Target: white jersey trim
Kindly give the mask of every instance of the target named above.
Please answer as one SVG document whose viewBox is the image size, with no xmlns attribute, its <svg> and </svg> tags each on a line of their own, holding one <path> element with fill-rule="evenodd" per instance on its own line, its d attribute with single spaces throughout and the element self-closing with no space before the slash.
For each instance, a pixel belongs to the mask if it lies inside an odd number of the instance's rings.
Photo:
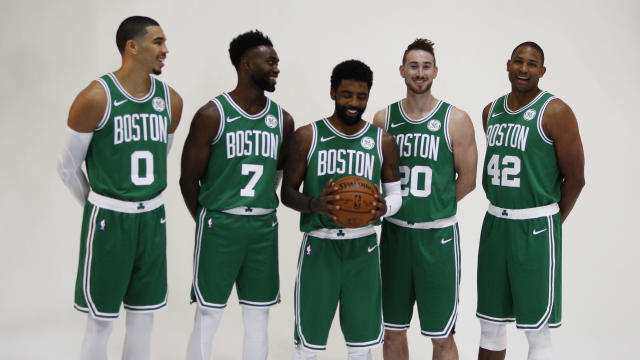
<svg viewBox="0 0 640 360">
<path fill-rule="evenodd" d="M 152 96 L 155 92 L 156 80 L 153 76 L 149 75 L 151 83 L 149 92 L 141 98 L 137 98 L 128 93 L 124 88 L 119 82 L 116 76 L 112 72 L 107 74 L 111 79 L 115 85 L 118 89 L 127 99 L 137 103 L 142 103 L 148 101 Z"/>
<path fill-rule="evenodd" d="M 350 135 L 345 134 L 341 132 L 332 125 L 328 119 L 328 118 L 321 119 L 329 129 L 331 131 L 334 133 L 338 136 L 345 139 L 354 139 L 359 137 L 363 135 L 369 128 L 371 124 L 370 123 L 365 121 L 365 125 L 359 131 L 354 134 Z"/>
<path fill-rule="evenodd" d="M 165 100 L 166 104 L 167 112 L 169 116 L 169 122 L 171 122 L 171 101 L 169 87 L 166 83 L 162 83 L 164 89 L 165 95 Z"/>
<path fill-rule="evenodd" d="M 401 116 L 408 122 L 412 124 L 419 124 L 424 122 L 430 119 L 439 109 L 442 106 L 443 102 L 442 100 L 438 100 L 438 102 L 430 112 L 424 117 L 420 119 L 416 120 L 411 119 L 406 113 L 403 106 L 402 101 L 401 99 L 398 103 Z"/>
<path fill-rule="evenodd" d="M 96 79 L 104 88 L 106 93 L 107 99 L 107 103 L 105 108 L 105 112 L 100 122 L 94 131 L 97 131 L 102 129 L 107 123 L 110 116 L 111 108 L 111 102 L 112 100 L 110 92 L 108 86 L 104 80 L 100 78 Z"/>
<path fill-rule="evenodd" d="M 542 90 L 537 96 L 526 105 L 516 110 L 510 110 L 508 107 L 508 98 L 509 94 L 505 94 L 503 104 L 505 110 L 508 114 L 513 115 L 517 114 L 527 109 L 538 101 L 541 97 L 547 93 L 546 91 Z"/>
<path fill-rule="evenodd" d="M 420 229 L 438 229 L 447 227 L 457 224 L 457 219 L 455 215 L 450 217 L 434 220 L 435 221 L 416 223 L 410 223 L 403 220 L 397 219 L 390 217 L 385 217 L 384 220 L 399 226 L 407 228 Z"/>
<path fill-rule="evenodd" d="M 141 201 L 126 201 L 101 195 L 94 192 L 90 192 L 88 198 L 89 202 L 101 208 L 124 213 L 142 213 L 151 211 L 156 209 L 163 205 L 163 200 L 161 194 L 149 200 Z"/>
<path fill-rule="evenodd" d="M 391 105 L 389 105 L 386 107 L 385 120 L 385 130 L 387 131 L 389 130 L 390 122 Z"/>
<path fill-rule="evenodd" d="M 543 141 L 550 145 L 553 145 L 553 140 L 545 134 L 542 126 L 543 116 L 547 106 L 552 100 L 556 99 L 557 98 L 553 96 L 548 99 L 545 102 L 541 108 L 538 114 L 537 121 L 537 126 L 538 132 Z"/>
<path fill-rule="evenodd" d="M 452 152 L 453 152 L 450 138 L 449 127 L 449 120 L 451 112 L 453 108 L 453 105 L 449 105 L 445 114 L 444 125 L 443 123 L 444 129 L 444 135 L 448 149 Z"/>
<path fill-rule="evenodd" d="M 224 111 L 222 105 L 219 101 L 219 100 L 215 98 L 210 101 L 215 104 L 218 109 L 220 116 L 219 126 L 218 131 L 212 142 L 212 144 L 216 144 L 218 142 L 222 135 L 224 131 L 225 123 L 225 116 Z"/>
<path fill-rule="evenodd" d="M 330 229 L 324 228 L 311 231 L 306 234 L 317 238 L 321 238 L 335 240 L 344 240 L 363 237 L 369 235 L 376 234 L 374 227 L 370 225 L 358 228 L 344 228 Z"/>
<path fill-rule="evenodd" d="M 267 102 L 265 106 L 261 111 L 256 114 L 249 114 L 243 110 L 240 106 L 235 103 L 231 96 L 227 93 L 222 93 L 222 94 L 232 107 L 237 111 L 244 117 L 251 120 L 255 120 L 260 118 L 264 116 L 269 110 L 271 105 L 271 101 L 267 96 L 266 98 Z"/>
<path fill-rule="evenodd" d="M 311 122 L 312 132 L 312 142 L 309 151 L 307 155 L 307 164 L 309 164 L 309 163 L 317 145 L 317 141 L 318 133 L 317 126 L 315 122 L 313 122 L 312 124 Z"/>
<path fill-rule="evenodd" d="M 206 308 L 215 308 L 220 309 L 226 307 L 226 303 L 224 304 L 219 304 L 206 302 L 200 291 L 198 281 L 199 266 L 200 252 L 202 240 L 202 236 L 204 224 L 204 220 L 206 213 L 206 208 L 202 208 L 198 217 L 198 225 L 196 231 L 196 244 L 195 248 L 194 259 L 193 288 L 195 296 L 199 306 Z"/>
<path fill-rule="evenodd" d="M 380 128 L 378 128 L 377 135 L 377 140 L 376 142 L 377 146 L 377 150 L 380 160 L 381 166 L 384 162 L 384 160 L 382 146 L 382 140 L 383 130 Z"/>
<path fill-rule="evenodd" d="M 498 207 L 490 203 L 487 212 L 492 215 L 501 218 L 516 220 L 520 220 L 533 219 L 543 217 L 552 216 L 559 212 L 559 207 L 557 203 L 554 203 L 543 206 L 530 208 L 518 209 L 509 209 Z"/>
<path fill-rule="evenodd" d="M 249 207 L 245 206 L 240 206 L 242 207 L 237 207 L 229 209 L 223 210 L 222 212 L 233 215 L 248 216 L 264 215 L 272 213 L 276 211 L 275 209 Z"/>
<path fill-rule="evenodd" d="M 276 104 L 278 112 L 278 116 L 279 130 L 281 139 L 283 139 L 283 110 L 280 106 Z"/>
</svg>

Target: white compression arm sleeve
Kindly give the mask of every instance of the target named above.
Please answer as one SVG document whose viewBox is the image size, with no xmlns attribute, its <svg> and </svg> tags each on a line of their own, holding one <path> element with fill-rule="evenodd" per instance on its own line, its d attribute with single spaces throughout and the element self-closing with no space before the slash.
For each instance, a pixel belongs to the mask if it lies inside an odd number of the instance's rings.
<svg viewBox="0 0 640 360">
<path fill-rule="evenodd" d="M 167 153 L 168 155 L 170 151 L 172 146 L 174 135 L 173 133 L 169 134 L 168 133 L 167 146 Z"/>
<path fill-rule="evenodd" d="M 88 196 L 89 190 L 89 183 L 81 167 L 86 155 L 93 133 L 84 133 L 78 132 L 68 127 L 60 156 L 58 160 L 57 167 L 59 175 L 63 182 L 69 189 L 76 200 L 83 206 Z"/>
<path fill-rule="evenodd" d="M 399 180 L 395 182 L 387 183 L 382 183 L 383 192 L 385 196 L 385 201 L 387 205 L 387 211 L 384 216 L 391 216 L 397 213 L 401 207 L 402 203 L 401 183 Z"/>
</svg>

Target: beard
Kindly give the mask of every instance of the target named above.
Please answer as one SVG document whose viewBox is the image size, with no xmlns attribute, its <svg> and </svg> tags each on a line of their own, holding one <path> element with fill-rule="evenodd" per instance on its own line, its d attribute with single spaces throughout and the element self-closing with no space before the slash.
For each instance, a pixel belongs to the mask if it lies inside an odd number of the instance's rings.
<svg viewBox="0 0 640 360">
<path fill-rule="evenodd" d="M 416 87 L 413 83 L 406 79 L 405 78 L 405 83 L 408 88 L 412 92 L 416 94 L 422 94 L 426 93 L 431 89 L 433 82 L 428 83 L 426 87 L 424 88 L 420 88 Z"/>
<path fill-rule="evenodd" d="M 160 69 L 152 69 L 152 74 L 158 76 L 156 75 L 160 75 L 162 72 L 162 70 Z"/>
<path fill-rule="evenodd" d="M 268 74 L 255 74 L 255 72 L 252 76 L 252 79 L 257 86 L 264 91 L 273 92 L 275 91 L 275 84 L 274 84 L 270 81 L 269 76 Z"/>
<path fill-rule="evenodd" d="M 339 119 L 345 124 L 350 126 L 355 124 L 359 122 L 366 108 L 360 108 L 347 106 L 341 107 L 336 104 L 335 111 Z M 356 116 L 351 116 L 347 114 L 347 110 L 356 110 Z"/>
</svg>

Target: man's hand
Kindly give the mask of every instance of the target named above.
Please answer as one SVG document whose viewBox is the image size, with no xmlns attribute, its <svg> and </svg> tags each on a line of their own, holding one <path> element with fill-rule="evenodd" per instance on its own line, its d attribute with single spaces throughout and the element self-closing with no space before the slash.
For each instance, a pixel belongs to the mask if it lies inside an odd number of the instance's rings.
<svg viewBox="0 0 640 360">
<path fill-rule="evenodd" d="M 331 194 L 338 190 L 333 181 L 333 179 L 331 179 L 318 196 L 310 199 L 309 203 L 309 207 L 311 211 L 329 216 L 333 221 L 336 221 L 336 217 L 329 212 L 332 210 L 339 210 L 339 205 L 333 205 L 332 202 L 341 198 L 339 195 L 333 195 Z"/>
<path fill-rule="evenodd" d="M 374 204 L 374 209 L 371 210 L 373 216 L 374 216 L 370 223 L 376 222 L 379 219 L 386 214 L 387 210 L 387 205 L 385 200 L 383 196 L 380 192 L 378 187 L 375 183 L 374 186 L 376 190 L 376 196 L 375 194 L 376 201 Z"/>
</svg>

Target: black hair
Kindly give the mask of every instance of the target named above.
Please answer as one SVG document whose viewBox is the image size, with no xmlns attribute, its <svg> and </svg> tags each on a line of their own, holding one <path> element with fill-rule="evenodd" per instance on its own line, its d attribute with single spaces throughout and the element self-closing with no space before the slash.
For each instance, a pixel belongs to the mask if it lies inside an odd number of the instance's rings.
<svg viewBox="0 0 640 360">
<path fill-rule="evenodd" d="M 146 34 L 146 27 L 151 26 L 159 26 L 158 22 L 151 18 L 143 16 L 132 16 L 125 19 L 118 28 L 116 35 L 116 44 L 120 53 L 123 54 L 125 47 L 127 41 Z"/>
<path fill-rule="evenodd" d="M 526 41 L 516 46 L 512 52 L 511 57 L 513 57 L 517 50 L 522 47 L 531 47 L 538 51 L 541 55 L 542 65 L 544 64 L 544 52 L 540 46 L 536 43 L 532 41 Z"/>
<path fill-rule="evenodd" d="M 231 61 L 234 67 L 238 68 L 242 56 L 246 51 L 259 46 L 269 46 L 274 47 L 269 37 L 258 30 L 252 30 L 239 35 L 232 40 L 229 46 L 229 52 Z"/>
<path fill-rule="evenodd" d="M 331 88 L 336 90 L 342 80 L 352 80 L 366 82 L 370 91 L 373 79 L 373 74 L 370 68 L 364 63 L 358 60 L 352 60 L 354 59 L 344 61 L 334 67 L 331 77 Z"/>
<path fill-rule="evenodd" d="M 413 50 L 422 50 L 427 52 L 431 54 L 434 58 L 434 67 L 435 65 L 435 61 L 434 46 L 435 44 L 431 41 L 427 39 L 422 38 L 418 38 L 409 44 L 403 55 L 402 64 L 404 65 L 406 59 L 406 55 Z"/>
</svg>

